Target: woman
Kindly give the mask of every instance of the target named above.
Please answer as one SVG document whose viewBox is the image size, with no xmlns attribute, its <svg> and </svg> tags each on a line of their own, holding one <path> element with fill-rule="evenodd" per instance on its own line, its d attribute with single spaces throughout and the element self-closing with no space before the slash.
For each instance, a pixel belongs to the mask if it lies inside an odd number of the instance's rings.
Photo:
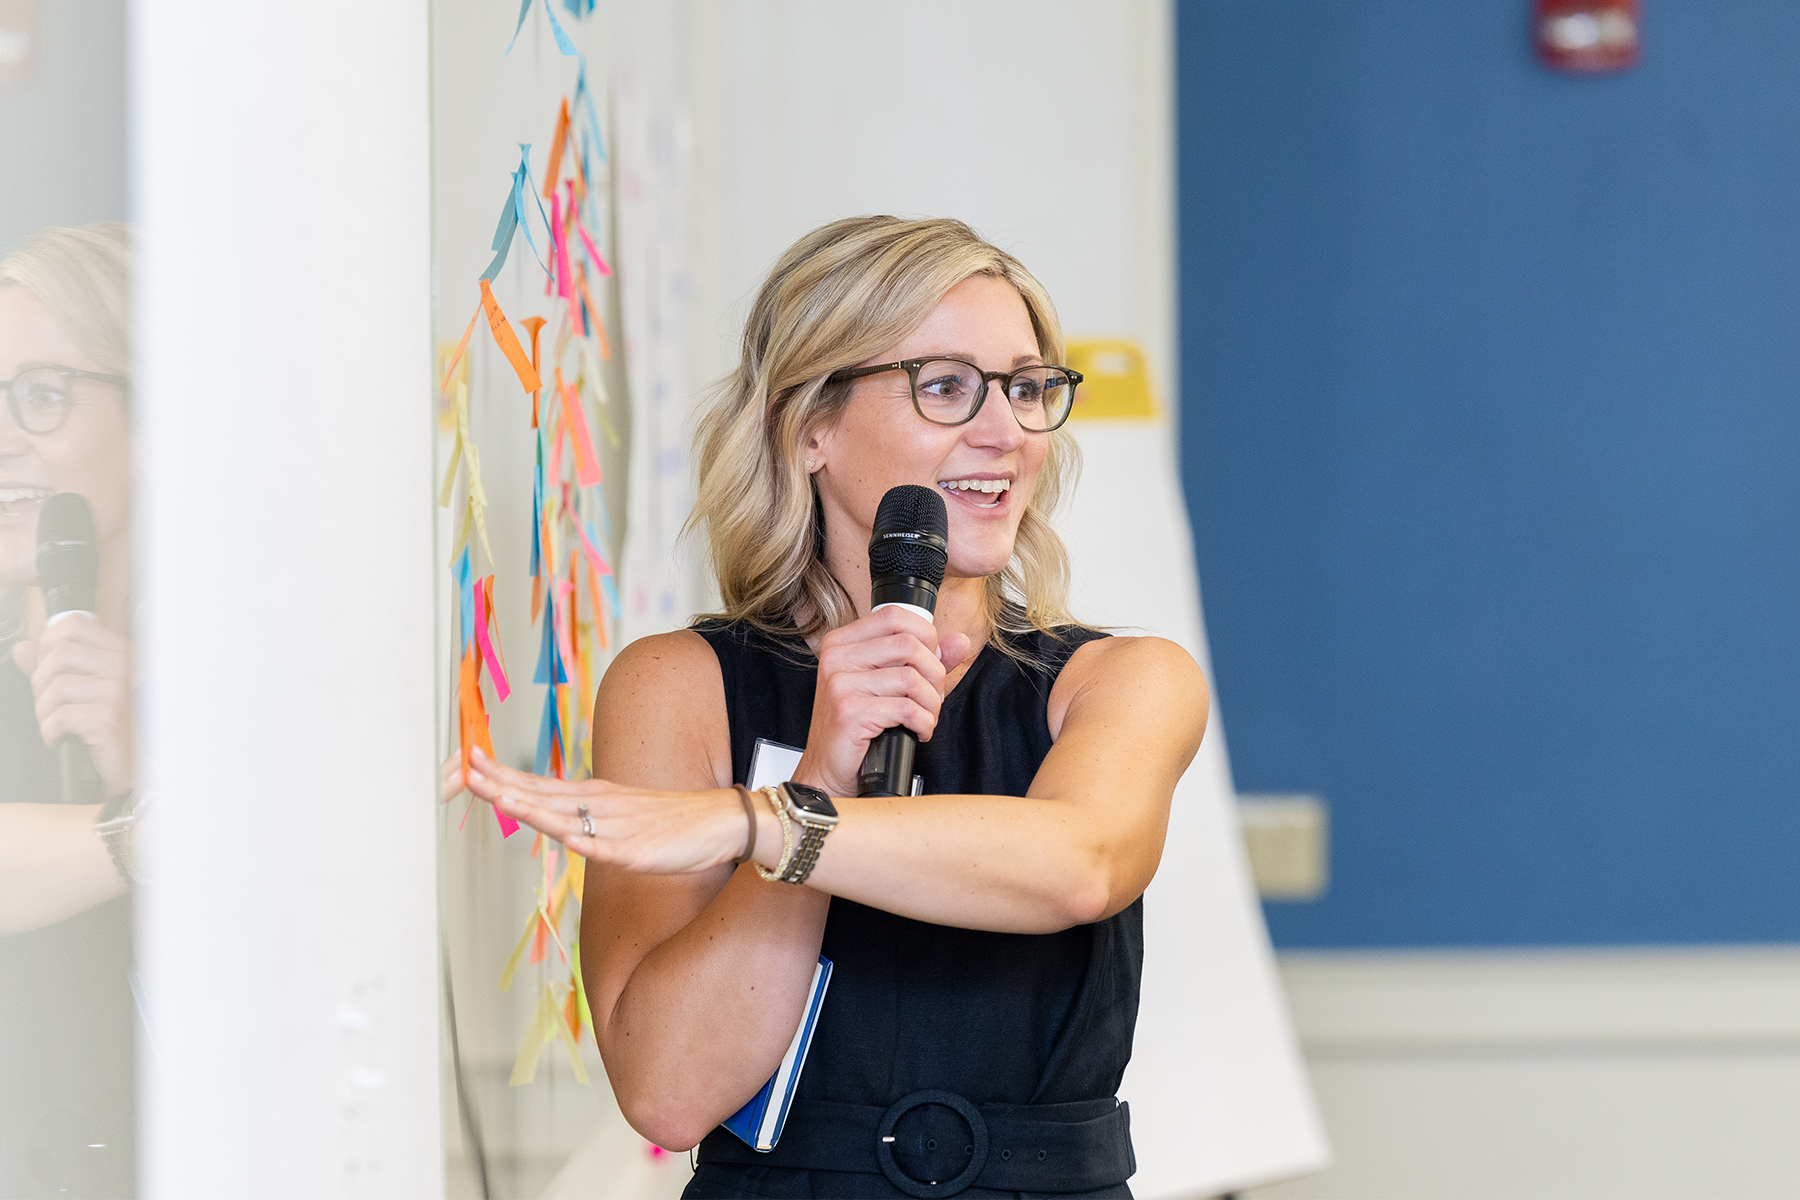
<svg viewBox="0 0 1800 1200">
<path fill-rule="evenodd" d="M 101 803 L 65 803 L 55 745 L 69 735 L 83 744 L 100 779 L 99 799 L 117 797 L 107 816 L 124 809 L 133 782 L 128 604 L 130 593 L 127 286 L 129 262 L 125 230 L 116 226 L 44 229 L 0 263 L 0 378 L 6 401 L 0 414 L 0 981 L 0 1130 L 0 1195 L 126 1195 L 133 1189 L 134 1007 L 126 976 L 130 965 L 129 828 L 118 830 L 111 849 L 96 828 Z M 99 566 L 94 615 L 73 614 L 48 625 L 37 585 L 37 520 L 45 499 L 56 493 L 80 494 L 94 517 Z"/>
<path fill-rule="evenodd" d="M 1175 645 L 1155 638 L 1112 638 L 1073 624 L 1066 611 L 1067 560 L 1046 518 L 1074 464 L 1064 420 L 1075 381 L 1060 370 L 1061 334 L 1047 294 L 1021 265 L 956 222 L 871 217 L 829 224 L 793 246 L 761 289 L 746 328 L 742 361 L 702 424 L 697 524 L 708 533 L 725 613 L 692 629 L 633 642 L 609 669 L 596 700 L 593 781 L 547 782 L 482 760 L 470 784 L 479 795 L 593 860 L 583 906 L 582 959 L 599 1045 L 622 1110 L 637 1130 L 664 1147 L 701 1146 L 690 1196 L 990 1196 L 1029 1191 L 1127 1197 L 1132 1162 L 1127 1119 L 1113 1096 L 1129 1056 L 1141 961 L 1141 896 L 1158 865 L 1173 788 L 1200 743 L 1207 693 L 1197 665 Z M 898 607 L 869 612 L 868 540 L 880 498 L 901 483 L 940 488 L 949 510 L 948 565 L 932 623 Z M 763 878 L 789 861 L 775 798 L 746 810 L 739 794 L 758 737 L 805 749 L 790 779 L 828 793 L 840 816 L 800 887 Z M 774 1152 L 760 1155 L 717 1127 L 771 1077 L 791 1041 L 821 952 L 835 967 L 787 1125 Z M 875 734 L 901 724 L 918 734 L 925 795 L 856 799 L 857 770 Z"/>
</svg>

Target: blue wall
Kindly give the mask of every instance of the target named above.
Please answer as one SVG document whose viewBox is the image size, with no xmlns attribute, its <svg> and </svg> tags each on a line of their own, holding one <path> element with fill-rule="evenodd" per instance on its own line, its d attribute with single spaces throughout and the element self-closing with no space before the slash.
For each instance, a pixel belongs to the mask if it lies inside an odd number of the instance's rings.
<svg viewBox="0 0 1800 1200">
<path fill-rule="evenodd" d="M 1538 66 L 1528 46 L 1528 0 L 1181 0 L 1178 19 L 1184 464 L 1219 685 L 1239 789 L 1319 791 L 1333 809 L 1332 890 L 1318 903 L 1268 906 L 1280 946 L 1568 944 L 1800 940 L 1800 3 L 1785 0 L 1646 0 L 1645 61 L 1634 73 L 1602 78 L 1561 77 Z"/>
</svg>

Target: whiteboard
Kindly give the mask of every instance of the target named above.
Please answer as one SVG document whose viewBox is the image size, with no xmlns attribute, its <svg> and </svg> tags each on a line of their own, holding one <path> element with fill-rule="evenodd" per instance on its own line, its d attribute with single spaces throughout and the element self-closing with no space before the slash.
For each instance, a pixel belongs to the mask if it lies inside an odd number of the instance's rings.
<svg viewBox="0 0 1800 1200">
<path fill-rule="evenodd" d="M 1139 1169 L 1131 1188 L 1142 1199 L 1217 1194 L 1322 1169 L 1330 1155 L 1283 996 L 1239 833 L 1220 705 L 1214 689 L 1208 728 L 1200 752 L 1177 787 L 1162 862 L 1145 899 L 1145 957 L 1141 1005 L 1133 1056 L 1120 1094 L 1130 1105 Z M 1074 610 L 1087 621 L 1166 637 L 1184 646 L 1212 679 L 1188 523 L 1174 464 L 1175 430 L 1164 420 L 1071 425 L 1086 459 L 1081 483 L 1060 524 L 1074 563 Z"/>
</svg>

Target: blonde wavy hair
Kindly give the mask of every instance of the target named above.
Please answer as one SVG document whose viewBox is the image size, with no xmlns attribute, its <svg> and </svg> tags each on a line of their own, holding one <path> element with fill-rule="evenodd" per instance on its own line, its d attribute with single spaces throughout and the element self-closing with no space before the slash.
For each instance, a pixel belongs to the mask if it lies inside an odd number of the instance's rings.
<svg viewBox="0 0 1800 1200">
<path fill-rule="evenodd" d="M 1024 300 L 1044 361 L 1061 362 L 1064 350 L 1061 328 L 1047 292 L 1017 259 L 986 242 L 960 220 L 867 216 L 836 221 L 805 235 L 783 255 L 758 293 L 746 323 L 739 366 L 718 384 L 697 429 L 698 496 L 686 530 L 705 534 L 723 605 L 719 618 L 812 639 L 855 618 L 853 601 L 825 564 L 823 515 L 803 459 L 810 436 L 836 423 L 855 384 L 825 382 L 831 373 L 883 352 L 916 329 L 951 289 L 972 276 L 986 275 L 1010 282 Z M 1011 562 L 986 580 L 989 644 L 1014 654 L 1004 633 L 1020 634 L 1074 623 L 1068 610 L 1069 558 L 1048 517 L 1079 472 L 1079 449 L 1068 432 L 1047 433 L 1049 449 L 1022 516 Z"/>
<path fill-rule="evenodd" d="M 38 298 L 87 355 L 106 373 L 128 375 L 130 366 L 129 307 L 130 252 L 127 227 L 119 222 L 76 227 L 44 227 L 0 261 L 0 286 L 21 286 Z"/>
<path fill-rule="evenodd" d="M 129 304 L 130 257 L 128 227 L 119 222 L 76 227 L 43 227 L 0 261 L 0 287 L 19 286 L 34 295 L 104 373 L 128 376 L 130 363 Z M 24 628 L 26 587 L 0 588 L 0 649 L 19 638 Z"/>
</svg>

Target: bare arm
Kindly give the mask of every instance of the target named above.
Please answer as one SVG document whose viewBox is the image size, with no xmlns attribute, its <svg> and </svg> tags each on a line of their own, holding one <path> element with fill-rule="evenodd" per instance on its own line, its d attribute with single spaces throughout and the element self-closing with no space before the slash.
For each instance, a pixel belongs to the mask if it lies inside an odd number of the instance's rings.
<svg viewBox="0 0 1800 1200">
<path fill-rule="evenodd" d="M 583 949 L 602 1051 L 625 1113 L 640 1131 L 672 1149 L 693 1143 L 766 1081 L 793 1033 L 822 934 L 827 895 L 839 895 L 909 917 L 962 927 L 1026 933 L 1058 930 L 1116 913 L 1140 895 L 1158 866 L 1173 787 L 1198 746 L 1206 716 L 1206 690 L 1198 668 L 1180 648 L 1158 639 L 1107 639 L 1076 652 L 1051 693 L 1049 715 L 1056 742 L 1025 797 L 947 796 L 837 800 L 842 815 L 806 888 L 761 883 L 747 867 L 730 872 L 746 836 L 741 805 L 728 788 L 728 738 L 716 661 L 696 634 L 674 634 L 629 648 L 609 673 L 596 709 L 597 780 L 574 784 L 546 781 L 485 763 L 470 782 L 476 793 L 597 862 L 584 904 Z M 878 683 L 863 701 L 836 690 L 823 672 L 802 778 L 825 779 L 861 754 L 848 726 L 896 724 L 900 705 L 920 703 L 924 734 L 936 723 L 935 694 L 871 660 L 857 670 Z M 776 818 L 762 812 L 756 858 L 773 868 L 782 848 Z M 583 835 L 575 806 L 589 806 L 597 836 Z M 928 661 L 915 669 L 935 687 L 944 677 Z M 646 791 L 650 783 L 695 789 L 676 793 Z M 901 618 L 874 615 L 868 629 Z"/>
<path fill-rule="evenodd" d="M 639 1131 L 667 1148 L 686 1149 L 741 1105 L 773 1074 L 798 1024 L 823 933 L 828 898 L 823 893 L 762 882 L 748 865 L 734 872 L 728 862 L 690 875 L 646 875 L 597 864 L 587 874 L 581 933 L 584 970 L 600 1048 L 622 1109 Z M 702 791 L 730 785 L 730 750 L 722 682 L 714 653 L 698 635 L 685 631 L 636 642 L 622 653 L 605 677 L 594 710 L 595 774 L 623 784 Z M 738 795 L 727 791 L 723 837 L 736 842 L 727 859 L 741 853 L 747 829 Z"/>
<path fill-rule="evenodd" d="M 92 805 L 0 804 L 0 937 L 53 924 L 122 894 L 126 888 L 93 824 L 99 807 Z"/>
<path fill-rule="evenodd" d="M 1088 643 L 1075 653 L 1050 694 L 1050 718 L 1056 740 L 1024 797 L 946 795 L 902 798 L 846 798 L 833 800 L 843 818 L 828 839 L 807 886 L 921 921 L 1002 932 L 1045 933 L 1106 918 L 1131 904 L 1146 889 L 1159 864 L 1173 789 L 1198 747 L 1208 714 L 1205 681 L 1190 656 L 1172 643 L 1156 638 L 1111 638 Z M 759 844 L 758 857 L 772 866 L 781 846 Z"/>
<path fill-rule="evenodd" d="M 132 749 L 129 642 L 89 616 L 75 614 L 44 631 L 35 639 L 14 644 L 11 657 L 32 683 L 39 736 L 49 748 L 70 733 L 85 741 L 109 793 L 131 786 Z M 94 826 L 98 805 L 0 804 L 0 936 L 47 926 L 121 895 L 127 889 Z"/>
</svg>

